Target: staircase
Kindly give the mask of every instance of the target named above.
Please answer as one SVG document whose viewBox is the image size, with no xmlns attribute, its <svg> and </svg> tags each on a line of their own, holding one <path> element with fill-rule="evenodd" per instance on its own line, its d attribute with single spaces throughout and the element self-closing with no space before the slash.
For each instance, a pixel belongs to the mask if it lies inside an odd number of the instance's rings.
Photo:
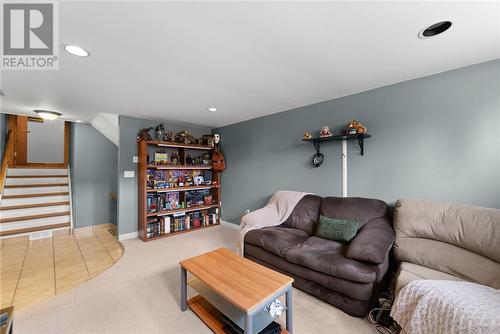
<svg viewBox="0 0 500 334">
<path fill-rule="evenodd" d="M 70 180 L 67 168 L 28 168 L 8 167 L 4 188 L 1 199 L 0 212 L 0 237 L 9 237 L 46 231 L 49 237 L 52 231 L 58 229 L 67 229 L 72 226 L 71 217 Z"/>
</svg>

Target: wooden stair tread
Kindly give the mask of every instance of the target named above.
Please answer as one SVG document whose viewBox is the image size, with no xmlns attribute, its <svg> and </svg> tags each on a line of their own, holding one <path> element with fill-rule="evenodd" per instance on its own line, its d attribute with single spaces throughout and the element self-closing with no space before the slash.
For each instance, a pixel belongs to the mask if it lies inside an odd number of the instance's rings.
<svg viewBox="0 0 500 334">
<path fill-rule="evenodd" d="M 0 237 L 3 236 L 7 236 L 11 235 L 24 233 L 28 233 L 46 230 L 59 228 L 70 227 L 70 223 L 66 221 L 66 223 L 53 224 L 34 227 L 25 228 L 21 229 L 16 229 L 5 231 L 0 231 Z"/>
<path fill-rule="evenodd" d="M 68 201 L 61 201 L 59 202 L 54 202 L 36 203 L 28 204 L 16 205 L 6 206 L 0 207 L 0 210 L 6 210 L 25 209 L 42 207 L 55 206 L 64 205 L 68 205 L 71 203 Z"/>
<path fill-rule="evenodd" d="M 8 199 L 27 198 L 37 197 L 56 196 L 64 196 L 69 195 L 69 192 L 52 192 L 48 193 L 44 193 L 28 194 L 10 195 L 6 195 L 1 198 L 3 199 Z"/>
<path fill-rule="evenodd" d="M 7 178 L 15 179 L 22 178 L 64 178 L 69 176 L 67 175 L 48 175 L 45 174 L 41 175 L 7 175 L 6 179 Z"/>
<path fill-rule="evenodd" d="M 18 221 L 22 221 L 35 219 L 48 218 L 70 215 L 70 211 L 62 211 L 64 212 L 59 212 L 49 213 L 34 215 L 23 216 L 4 218 L 0 219 L 0 223 L 9 223 Z"/>
<path fill-rule="evenodd" d="M 68 183 L 47 183 L 45 184 L 39 184 L 13 185 L 5 185 L 4 189 L 5 188 L 7 189 L 22 188 L 26 188 L 45 187 L 51 187 L 68 186 Z"/>
</svg>

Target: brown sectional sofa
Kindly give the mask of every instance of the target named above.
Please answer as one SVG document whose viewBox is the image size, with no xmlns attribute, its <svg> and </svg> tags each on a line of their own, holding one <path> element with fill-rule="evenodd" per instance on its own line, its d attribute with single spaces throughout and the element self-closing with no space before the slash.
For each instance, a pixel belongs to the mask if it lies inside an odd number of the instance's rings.
<svg viewBox="0 0 500 334">
<path fill-rule="evenodd" d="M 281 225 L 274 227 L 268 227 L 248 232 L 245 237 L 244 256 L 260 264 L 288 275 L 294 278 L 294 286 L 340 308 L 350 315 L 365 317 L 377 295 L 386 275 L 389 265 L 389 254 L 394 238 L 391 222 L 388 217 L 388 208 L 386 203 L 377 199 L 322 197 L 307 194 L 297 205 L 288 219 Z M 348 243 L 343 243 L 315 237 L 314 232 L 320 214 L 329 218 L 344 219 L 357 218 L 360 223 L 356 237 Z"/>
</svg>

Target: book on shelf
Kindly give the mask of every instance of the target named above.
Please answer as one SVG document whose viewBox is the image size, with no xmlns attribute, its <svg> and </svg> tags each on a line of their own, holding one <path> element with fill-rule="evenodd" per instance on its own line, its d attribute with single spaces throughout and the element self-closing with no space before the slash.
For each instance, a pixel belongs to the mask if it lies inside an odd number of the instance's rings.
<svg viewBox="0 0 500 334">
<path fill-rule="evenodd" d="M 207 209 L 186 213 L 179 213 L 158 217 L 152 217 L 147 220 L 147 238 L 151 238 L 160 236 L 164 234 L 186 230 L 193 229 L 204 226 L 212 225 L 217 223 L 218 212 L 218 208 Z"/>
</svg>

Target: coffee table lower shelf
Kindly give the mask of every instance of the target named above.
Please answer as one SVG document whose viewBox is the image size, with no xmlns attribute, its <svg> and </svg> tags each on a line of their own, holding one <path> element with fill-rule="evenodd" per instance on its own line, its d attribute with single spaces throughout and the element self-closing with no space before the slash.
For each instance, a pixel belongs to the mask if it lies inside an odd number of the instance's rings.
<svg viewBox="0 0 500 334">
<path fill-rule="evenodd" d="M 200 295 L 190 298 L 187 302 L 189 307 L 214 333 L 219 334 L 225 334 L 223 329 L 222 317 L 222 313 L 213 306 L 206 300 Z M 281 334 L 288 334 L 288 331 L 286 329 L 282 329 Z"/>
</svg>

